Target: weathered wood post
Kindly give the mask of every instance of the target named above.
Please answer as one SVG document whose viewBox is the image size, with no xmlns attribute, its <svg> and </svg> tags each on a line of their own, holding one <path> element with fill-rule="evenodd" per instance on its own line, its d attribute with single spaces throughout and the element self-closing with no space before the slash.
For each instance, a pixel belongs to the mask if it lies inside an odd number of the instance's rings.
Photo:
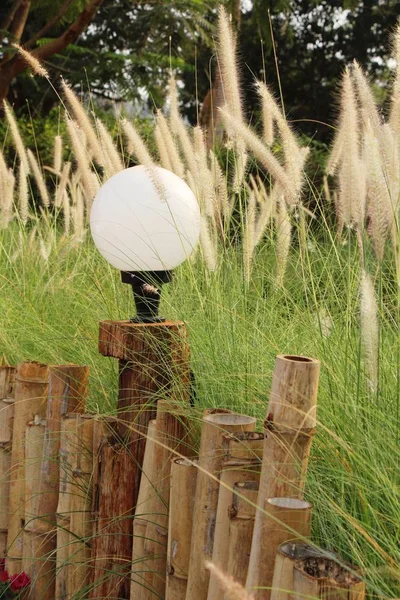
<svg viewBox="0 0 400 600">
<path fill-rule="evenodd" d="M 92 558 L 93 562 L 91 598 L 106 597 L 111 594 L 122 599 L 129 598 L 130 590 L 129 579 L 132 555 L 133 519 L 138 496 L 148 427 L 150 421 L 156 417 L 156 407 L 158 399 L 167 398 L 182 407 L 189 404 L 190 386 L 189 353 L 185 326 L 182 322 L 140 323 L 104 321 L 100 325 L 99 352 L 105 356 L 112 357 L 119 360 L 118 420 L 112 435 L 103 443 L 99 458 L 101 466 L 101 477 L 98 481 L 95 510 L 98 523 L 103 523 L 94 537 L 92 547 Z"/>
</svg>

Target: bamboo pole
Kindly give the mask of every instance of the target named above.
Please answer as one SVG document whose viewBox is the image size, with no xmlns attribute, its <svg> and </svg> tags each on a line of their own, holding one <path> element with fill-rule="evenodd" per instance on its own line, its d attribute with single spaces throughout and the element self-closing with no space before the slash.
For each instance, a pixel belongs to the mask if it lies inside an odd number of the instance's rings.
<svg viewBox="0 0 400 600">
<path fill-rule="evenodd" d="M 277 552 L 272 583 L 271 600 L 291 600 L 293 597 L 293 581 L 294 565 L 297 560 L 308 558 L 322 556 L 321 552 L 316 548 L 302 541 L 296 542 L 286 542 L 280 545 Z"/>
<path fill-rule="evenodd" d="M 6 535 L 7 533 L 9 517 L 9 503 L 10 481 L 11 456 L 10 449 L 10 442 L 0 442 L 0 533 Z"/>
<path fill-rule="evenodd" d="M 57 511 L 57 554 L 56 599 L 68 600 L 88 586 L 89 571 L 87 543 L 91 533 L 91 487 L 93 455 L 93 429 L 94 419 L 89 415 L 77 414 L 66 415 L 61 422 L 59 493 Z"/>
<path fill-rule="evenodd" d="M 154 477 L 154 466 L 155 468 L 154 454 L 156 434 L 156 421 L 152 420 L 149 424 L 144 457 L 141 480 L 135 514 L 133 529 L 133 545 L 132 560 L 131 583 L 131 598 L 137 600 L 145 600 L 147 594 L 152 595 L 152 579 L 148 563 L 152 557 L 145 549 L 146 529 L 150 515 L 149 507 L 151 498 L 154 493 L 153 485 Z"/>
<path fill-rule="evenodd" d="M 318 360 L 299 356 L 277 355 L 265 425 L 267 432 L 264 443 L 263 459 L 257 505 L 263 509 L 269 498 L 283 497 L 302 498 L 311 444 L 316 424 L 316 407 L 320 364 Z M 264 533 L 268 518 L 264 511 L 256 510 L 253 536 L 246 587 L 254 590 L 255 600 L 270 600 L 271 575 L 270 568 L 264 559 L 265 548 L 267 541 Z"/>
<path fill-rule="evenodd" d="M 219 487 L 219 477 L 224 456 L 223 443 L 223 436 L 228 433 L 243 433 L 247 431 L 254 431 L 256 420 L 252 417 L 229 412 L 230 411 L 217 411 L 203 415 L 200 447 L 194 513 L 186 600 L 206 600 L 210 575 L 204 566 L 205 561 L 212 559 L 213 546 Z"/>
<path fill-rule="evenodd" d="M 38 417 L 27 425 L 25 436 L 25 523 L 23 538 L 23 556 L 22 565 L 23 569 L 31 578 L 28 596 L 33 599 L 38 598 L 45 600 L 54 600 L 55 586 L 55 564 L 56 532 L 54 524 L 54 516 L 42 512 L 43 502 L 40 490 L 40 485 L 43 469 L 46 422 Z"/>
<path fill-rule="evenodd" d="M 312 557 L 294 562 L 294 592 L 293 596 L 294 600 L 304 600 L 304 598 L 316 598 L 334 600 L 364 600 L 365 594 L 365 582 L 354 573 L 358 570 L 351 565 L 343 566 L 336 561 L 325 557 Z"/>
<path fill-rule="evenodd" d="M 186 595 L 193 517 L 194 503 L 196 487 L 197 470 L 196 466 L 197 460 L 192 460 L 177 458 L 171 462 L 171 479 L 168 536 L 167 557 L 167 573 L 166 600 L 185 600 Z"/>
<path fill-rule="evenodd" d="M 0 557 L 4 557 L 7 544 L 7 534 L 9 518 L 10 471 L 11 465 L 12 431 L 13 427 L 14 405 L 14 394 L 15 368 L 7 366 L 0 366 Z"/>
<path fill-rule="evenodd" d="M 51 365 L 49 369 L 49 386 L 46 419 L 45 439 L 42 471 L 40 481 L 40 510 L 39 514 L 48 515 L 46 519 L 47 523 L 42 525 L 47 532 L 50 527 L 56 525 L 56 517 L 59 489 L 59 456 L 61 429 L 61 419 L 68 414 L 84 413 L 87 392 L 89 370 L 87 366 L 75 365 Z"/>
<path fill-rule="evenodd" d="M 232 504 L 229 508 L 229 538 L 228 550 L 227 573 L 232 576 L 244 586 L 246 579 L 251 547 L 258 490 L 259 483 L 255 481 L 246 481 L 234 483 L 234 491 L 232 499 Z"/>
<path fill-rule="evenodd" d="M 6 556 L 7 540 L 7 532 L 0 532 L 0 559 L 2 559 Z"/>
<path fill-rule="evenodd" d="M 7 544 L 8 548 L 7 555 L 7 570 L 11 575 L 19 573 L 22 569 L 23 543 L 23 534 L 25 515 L 25 436 L 27 424 L 37 415 L 41 418 L 45 418 L 48 384 L 48 365 L 32 362 L 26 362 L 18 365 L 15 380 L 15 396 L 10 481 L 9 523 Z"/>
<path fill-rule="evenodd" d="M 229 540 L 229 519 L 228 510 L 232 503 L 232 494 L 235 483 L 246 481 L 259 481 L 264 439 L 264 433 L 247 432 L 236 436 L 232 435 L 223 437 L 223 446 L 226 453 L 222 463 L 222 471 L 220 477 L 220 483 L 216 516 L 212 562 L 225 572 L 227 570 L 230 541 Z M 221 585 L 213 572 L 210 577 L 207 600 L 218 600 L 222 595 Z"/>
<path fill-rule="evenodd" d="M 277 550 L 283 542 L 302 540 L 309 537 L 311 530 L 311 511 L 312 507 L 310 503 L 294 498 L 272 498 L 267 500 L 264 506 L 264 512 L 266 517 L 262 534 L 262 552 L 264 589 L 257 591 L 257 594 L 263 594 L 260 597 L 270 598 Z"/>
<path fill-rule="evenodd" d="M 153 470 L 153 492 L 149 501 L 149 510 L 150 516 L 147 522 L 146 533 L 144 545 L 146 551 L 151 558 L 148 562 L 148 571 L 151 576 L 152 593 L 165 598 L 167 557 L 168 521 L 168 511 L 170 491 L 170 482 L 171 460 L 174 455 L 174 451 L 186 450 L 187 446 L 184 440 L 187 435 L 187 428 L 177 411 L 177 407 L 169 400 L 158 400 L 157 407 L 156 429 L 155 433 L 156 441 L 153 452 L 154 465 Z"/>
</svg>

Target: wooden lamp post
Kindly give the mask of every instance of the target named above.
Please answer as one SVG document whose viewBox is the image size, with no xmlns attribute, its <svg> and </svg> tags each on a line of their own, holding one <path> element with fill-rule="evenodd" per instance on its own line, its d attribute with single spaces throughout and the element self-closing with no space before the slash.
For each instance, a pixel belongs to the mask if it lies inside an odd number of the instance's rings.
<svg viewBox="0 0 400 600">
<path fill-rule="evenodd" d="M 90 220 L 92 236 L 99 251 L 111 265 L 121 271 L 122 282 L 132 286 L 137 315 L 126 321 L 105 321 L 100 323 L 99 353 L 119 360 L 118 418 L 111 434 L 103 438 L 97 453 L 97 472 L 101 477 L 95 474 L 94 509 L 97 524 L 92 546 L 92 598 L 109 597 L 129 598 L 129 577 L 132 552 L 132 523 L 138 496 L 147 432 L 150 421 L 156 417 L 157 400 L 166 398 L 181 409 L 189 404 L 190 386 L 189 351 L 184 323 L 166 320 L 158 315 L 162 284 L 170 282 L 172 270 L 186 259 L 196 246 L 200 231 L 200 215 L 197 200 L 185 182 L 171 172 L 158 167 L 137 166 L 120 172 L 107 181 L 94 200 Z"/>
</svg>

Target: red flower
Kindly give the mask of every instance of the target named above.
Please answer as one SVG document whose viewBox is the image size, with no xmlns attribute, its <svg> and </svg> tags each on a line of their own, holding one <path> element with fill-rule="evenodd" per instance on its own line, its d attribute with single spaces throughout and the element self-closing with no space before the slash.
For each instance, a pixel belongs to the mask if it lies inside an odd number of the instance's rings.
<svg viewBox="0 0 400 600">
<path fill-rule="evenodd" d="M 24 572 L 20 573 L 21 574 L 11 576 L 10 581 L 11 582 L 10 586 L 12 591 L 18 591 L 28 586 L 29 586 L 30 582 L 31 581 L 29 576 Z"/>
<path fill-rule="evenodd" d="M 9 575 L 7 571 L 5 570 L 1 570 L 0 573 L 0 583 L 3 583 L 8 581 L 9 579 Z"/>
</svg>

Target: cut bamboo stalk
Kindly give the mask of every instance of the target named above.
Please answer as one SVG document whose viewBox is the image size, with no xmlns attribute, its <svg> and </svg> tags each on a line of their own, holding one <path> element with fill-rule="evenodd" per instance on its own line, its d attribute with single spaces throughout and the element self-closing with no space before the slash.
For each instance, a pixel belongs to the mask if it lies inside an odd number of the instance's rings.
<svg viewBox="0 0 400 600">
<path fill-rule="evenodd" d="M 311 532 L 311 513 L 312 507 L 310 503 L 294 498 L 271 498 L 265 503 L 264 508 L 266 517 L 262 537 L 263 578 L 265 589 L 256 592 L 262 594 L 262 598 L 266 597 L 270 598 L 277 550 L 282 543 L 289 541 L 295 541 L 307 539 Z"/>
<path fill-rule="evenodd" d="M 0 559 L 2 559 L 6 556 L 7 540 L 7 533 L 6 531 L 4 532 L 0 532 Z"/>
<path fill-rule="evenodd" d="M 177 409 L 172 402 L 165 400 L 159 400 L 157 404 L 156 433 L 156 441 L 153 452 L 154 465 L 153 470 L 153 492 L 149 501 L 149 510 L 150 516 L 148 520 L 144 545 L 145 549 L 152 558 L 148 563 L 149 570 L 151 574 L 153 594 L 165 598 L 167 559 L 168 519 L 168 511 L 170 491 L 170 482 L 171 460 L 177 447 L 185 450 L 185 443 L 179 443 L 179 437 L 187 437 L 187 429 L 177 413 Z"/>
<path fill-rule="evenodd" d="M 294 565 L 296 561 L 307 558 L 323 556 L 318 549 L 304 542 L 286 542 L 280 545 L 278 549 L 275 563 L 271 594 L 271 600 L 292 600 L 294 588 L 293 581 Z"/>
<path fill-rule="evenodd" d="M 29 598 L 40 598 L 44 600 L 54 600 L 55 586 L 55 562 L 56 534 L 53 515 L 41 514 L 42 504 L 40 494 L 40 484 L 43 467 L 43 455 L 45 439 L 46 422 L 38 417 L 27 425 L 25 437 L 25 523 L 23 538 L 23 557 L 22 564 L 23 570 L 31 577 L 31 583 L 29 589 Z"/>
<path fill-rule="evenodd" d="M 85 450 L 81 455 L 74 473 L 76 482 L 75 491 L 71 499 L 71 508 L 70 527 L 71 539 L 69 557 L 69 584 L 68 589 L 69 597 L 73 598 L 80 592 L 84 595 L 88 589 L 90 572 L 89 568 L 91 555 L 90 545 L 92 540 L 93 523 L 91 510 L 92 504 L 93 450 L 92 452 L 94 422 L 92 418 L 86 415 L 82 415 L 82 419 L 86 421 L 79 436 L 85 441 Z"/>
<path fill-rule="evenodd" d="M 23 542 L 24 554 L 22 562 L 22 568 L 29 576 L 31 580 L 26 597 L 32 600 L 54 600 L 55 596 L 55 568 L 56 564 L 55 559 L 56 535 L 55 530 L 43 534 L 24 530 L 23 537 Z"/>
<path fill-rule="evenodd" d="M 48 386 L 48 365 L 32 362 L 26 362 L 18 365 L 16 374 L 12 450 L 11 460 L 9 512 L 10 512 L 8 535 L 7 570 L 11 575 L 19 573 L 22 569 L 23 543 L 23 534 L 25 514 L 25 436 L 27 424 L 37 415 L 41 418 L 45 418 Z"/>
<path fill-rule="evenodd" d="M 4 557 L 7 545 L 7 535 L 9 520 L 10 475 L 13 425 L 14 411 L 14 396 L 15 368 L 8 366 L 0 366 L 0 557 Z"/>
<path fill-rule="evenodd" d="M 212 562 L 219 567 L 222 571 L 226 572 L 228 564 L 228 556 L 230 544 L 229 537 L 229 519 L 228 510 L 232 503 L 232 494 L 235 483 L 245 481 L 259 481 L 264 439 L 264 433 L 248 432 L 236 436 L 224 436 L 223 445 L 226 449 L 226 455 L 223 459 L 216 516 Z M 223 593 L 221 586 L 216 576 L 212 573 L 210 577 L 207 600 L 218 600 Z"/>
<path fill-rule="evenodd" d="M 246 580 L 251 547 L 258 490 L 258 482 L 254 481 L 245 481 L 234 484 L 234 491 L 232 499 L 232 504 L 229 510 L 229 541 L 228 552 L 227 573 L 232 576 L 244 586 Z"/>
<path fill-rule="evenodd" d="M 91 534 L 90 518 L 91 496 L 91 487 L 93 452 L 93 418 L 89 415 L 71 414 L 64 417 L 61 422 L 59 494 L 57 512 L 57 562 L 56 599 L 68 600 L 88 585 L 89 571 L 89 564 L 87 558 L 87 539 Z"/>
<path fill-rule="evenodd" d="M 0 369 L 0 399 L 10 398 L 14 398 L 15 377 L 16 371 L 15 367 L 6 365 L 2 366 L 1 364 Z M 0 429 L 1 432 L 1 426 Z"/>
<path fill-rule="evenodd" d="M 55 515 L 57 510 L 59 487 L 59 456 L 61 429 L 61 420 L 63 416 L 84 412 L 87 390 L 89 369 L 85 366 L 75 365 L 54 365 L 49 367 L 49 381 L 44 452 L 39 495 L 40 509 L 38 514 L 48 515 L 42 526 L 45 532 L 56 525 Z"/>
<path fill-rule="evenodd" d="M 192 460 L 177 458 L 171 462 L 171 480 L 167 556 L 167 573 L 166 600 L 185 600 L 186 595 L 193 518 L 194 502 L 196 490 L 197 467 L 196 466 L 197 460 Z"/>
<path fill-rule="evenodd" d="M 358 570 L 351 565 L 343 566 L 334 560 L 328 559 L 325 557 L 314 557 L 296 561 L 294 568 L 294 592 L 293 596 L 294 600 L 304 600 L 304 598 L 316 598 L 334 600 L 364 600 L 365 594 L 365 583 L 354 573 Z"/>
<path fill-rule="evenodd" d="M 219 486 L 219 477 L 224 456 L 223 441 L 223 436 L 229 433 L 243 433 L 247 431 L 254 431 L 256 420 L 252 417 L 224 411 L 218 412 L 217 411 L 203 415 L 199 457 L 199 467 L 196 484 L 196 493 L 193 520 L 193 526 L 186 600 L 206 600 L 210 575 L 204 565 L 205 561 L 212 559 L 215 526 Z"/>
<path fill-rule="evenodd" d="M 9 516 L 9 505 L 10 483 L 11 453 L 10 442 L 0 442 L 0 533 L 6 534 L 8 528 Z"/>
<path fill-rule="evenodd" d="M 152 575 L 148 564 L 152 557 L 145 549 L 146 529 L 150 517 L 149 512 L 150 501 L 154 492 L 153 484 L 155 463 L 154 458 L 154 450 L 156 435 L 156 421 L 153 420 L 149 423 L 139 492 L 135 514 L 133 529 L 133 544 L 132 561 L 131 584 L 131 598 L 137 600 L 145 600 L 148 595 L 152 595 Z"/>
<path fill-rule="evenodd" d="M 320 364 L 318 360 L 299 356 L 278 355 L 276 359 L 269 402 L 265 424 L 267 434 L 265 438 L 259 492 L 257 503 L 258 507 L 264 507 L 268 499 L 278 497 L 303 498 L 305 480 L 312 439 L 315 430 L 317 397 Z M 253 536 L 246 587 L 254 590 L 255 600 L 269 600 L 270 596 L 271 576 L 270 569 L 263 557 L 267 542 L 264 533 L 268 518 L 262 510 L 256 510 Z"/>
<path fill-rule="evenodd" d="M 133 475 L 135 471 L 135 458 L 126 445 L 119 442 L 119 438 L 111 436 L 102 440 L 97 457 L 98 464 L 94 471 L 94 495 L 93 512 L 94 526 L 91 553 L 91 565 L 89 598 L 117 598 L 121 600 L 128 599 L 130 594 L 130 575 L 132 555 L 132 524 L 134 511 L 135 493 L 135 487 Z"/>
</svg>

